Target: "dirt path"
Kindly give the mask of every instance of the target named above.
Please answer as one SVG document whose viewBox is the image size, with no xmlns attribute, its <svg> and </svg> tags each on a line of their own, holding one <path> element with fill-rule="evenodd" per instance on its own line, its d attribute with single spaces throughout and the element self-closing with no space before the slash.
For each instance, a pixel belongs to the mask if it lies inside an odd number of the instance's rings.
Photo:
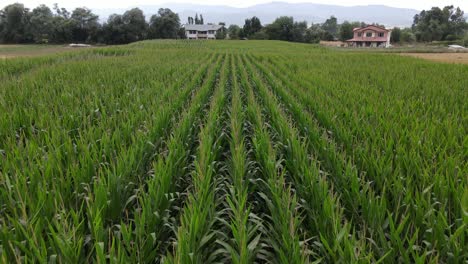
<svg viewBox="0 0 468 264">
<path fill-rule="evenodd" d="M 30 57 L 41 56 L 59 53 L 74 50 L 78 50 L 62 45 L 37 45 L 33 44 L 23 45 L 16 44 L 10 45 L 0 45 L 0 59 L 6 59 L 20 57 Z"/>
<path fill-rule="evenodd" d="M 438 62 L 451 63 L 455 63 L 468 64 L 468 53 L 401 53 L 402 56 L 407 56 L 425 59 Z"/>
</svg>

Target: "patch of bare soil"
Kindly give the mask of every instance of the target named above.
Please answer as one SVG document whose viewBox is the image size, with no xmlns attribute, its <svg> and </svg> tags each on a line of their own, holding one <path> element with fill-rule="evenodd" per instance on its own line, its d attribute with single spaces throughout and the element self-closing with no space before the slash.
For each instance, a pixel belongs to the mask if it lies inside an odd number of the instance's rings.
<svg viewBox="0 0 468 264">
<path fill-rule="evenodd" d="M 339 41 L 320 41 L 320 45 L 331 47 L 341 47 L 345 45 L 345 42 Z"/>
<path fill-rule="evenodd" d="M 19 57 L 32 57 L 48 55 L 66 51 L 73 50 L 74 49 L 69 47 L 58 45 L 0 45 L 0 59 L 7 59 Z"/>
<path fill-rule="evenodd" d="M 455 63 L 468 64 L 468 53 L 401 53 L 402 56 L 407 56 L 425 59 L 437 62 L 451 63 Z"/>
</svg>

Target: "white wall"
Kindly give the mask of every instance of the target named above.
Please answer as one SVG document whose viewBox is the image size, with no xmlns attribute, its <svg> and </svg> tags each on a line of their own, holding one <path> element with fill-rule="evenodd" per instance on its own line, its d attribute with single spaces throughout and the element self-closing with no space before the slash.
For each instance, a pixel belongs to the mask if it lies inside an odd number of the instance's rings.
<svg viewBox="0 0 468 264">
<path fill-rule="evenodd" d="M 185 34 L 188 39 L 192 38 L 194 39 L 198 39 L 198 34 L 190 34 L 188 30 L 187 31 L 186 29 Z M 208 39 L 216 39 L 216 33 L 214 34 L 210 34 L 206 33 L 208 34 L 203 34 L 206 35 Z"/>
</svg>

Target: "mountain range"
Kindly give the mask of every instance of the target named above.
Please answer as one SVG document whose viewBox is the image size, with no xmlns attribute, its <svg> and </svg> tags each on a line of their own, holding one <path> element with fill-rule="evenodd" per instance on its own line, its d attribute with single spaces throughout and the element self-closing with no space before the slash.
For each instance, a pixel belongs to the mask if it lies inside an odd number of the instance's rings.
<svg viewBox="0 0 468 264">
<path fill-rule="evenodd" d="M 159 8 L 169 8 L 180 15 L 181 23 L 186 23 L 188 15 L 194 17 L 196 13 L 203 14 L 205 23 L 212 23 L 225 22 L 226 25 L 235 24 L 242 26 L 245 19 L 256 15 L 264 25 L 270 23 L 276 18 L 280 16 L 290 16 L 294 17 L 295 21 L 306 21 L 309 23 L 322 23 L 328 18 L 333 15 L 338 18 L 339 24 L 345 20 L 352 21 L 360 21 L 368 23 L 378 23 L 390 27 L 396 26 L 403 27 L 411 26 L 415 14 L 420 12 L 414 9 L 397 8 L 381 5 L 345 6 L 321 4 L 309 3 L 298 3 L 272 2 L 270 3 L 254 5 L 249 7 L 241 8 L 232 7 L 224 5 L 204 5 L 184 3 L 168 3 L 160 5 L 150 5 L 138 6 L 144 12 L 148 20 L 151 15 L 156 14 Z M 121 14 L 127 10 L 137 6 L 131 6 L 125 9 L 116 8 L 112 9 L 94 9 L 93 11 L 100 16 L 101 20 L 106 20 L 108 16 L 114 13 Z"/>
</svg>

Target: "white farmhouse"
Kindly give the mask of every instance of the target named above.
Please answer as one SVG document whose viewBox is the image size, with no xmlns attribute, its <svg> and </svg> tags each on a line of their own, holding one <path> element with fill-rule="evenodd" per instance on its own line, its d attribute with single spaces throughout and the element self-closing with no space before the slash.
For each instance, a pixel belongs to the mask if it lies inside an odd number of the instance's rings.
<svg viewBox="0 0 468 264">
<path fill-rule="evenodd" d="M 217 31 L 221 29 L 223 27 L 222 25 L 204 24 L 205 25 L 197 24 L 185 24 L 184 26 L 187 39 L 216 39 L 216 35 Z"/>
</svg>

